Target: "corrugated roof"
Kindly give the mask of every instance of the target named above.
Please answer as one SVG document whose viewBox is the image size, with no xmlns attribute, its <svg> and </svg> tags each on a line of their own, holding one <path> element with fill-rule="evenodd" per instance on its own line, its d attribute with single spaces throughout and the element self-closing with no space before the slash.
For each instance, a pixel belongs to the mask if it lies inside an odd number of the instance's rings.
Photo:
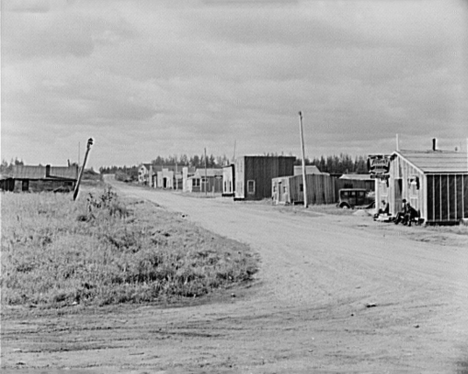
<svg viewBox="0 0 468 374">
<path fill-rule="evenodd" d="M 417 151 L 402 150 L 394 152 L 405 159 L 425 173 L 468 173 L 468 161 L 466 152 L 446 151 L 437 150 L 435 151 Z"/>
<path fill-rule="evenodd" d="M 18 165 L 13 166 L 12 178 L 17 179 L 69 179 L 76 180 L 78 175 L 78 167 L 74 166 L 64 167 L 50 166 L 50 171 L 49 176 L 46 176 L 46 166 Z"/>
</svg>

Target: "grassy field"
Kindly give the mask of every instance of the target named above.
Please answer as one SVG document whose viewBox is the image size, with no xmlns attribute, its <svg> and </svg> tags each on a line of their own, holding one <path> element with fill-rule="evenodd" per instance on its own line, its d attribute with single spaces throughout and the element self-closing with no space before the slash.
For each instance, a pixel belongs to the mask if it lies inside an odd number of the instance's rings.
<svg viewBox="0 0 468 374">
<path fill-rule="evenodd" d="M 191 224 L 182 217 L 144 201 L 122 201 L 113 191 L 87 187 L 81 191 L 77 202 L 72 202 L 70 194 L 55 194 L 51 193 L 29 194 L 6 193 L 2 195 L 1 279 L 2 305 L 23 305 L 49 307 L 82 304 L 102 305 L 129 302 L 133 303 L 171 300 L 171 299 L 200 297 L 216 289 L 251 280 L 257 269 L 257 260 L 245 245 L 218 236 Z"/>
</svg>

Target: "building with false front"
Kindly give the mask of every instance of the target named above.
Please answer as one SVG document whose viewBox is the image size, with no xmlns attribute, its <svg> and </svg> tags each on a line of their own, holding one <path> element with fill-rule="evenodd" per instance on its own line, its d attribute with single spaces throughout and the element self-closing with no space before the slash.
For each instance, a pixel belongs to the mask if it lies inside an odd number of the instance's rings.
<svg viewBox="0 0 468 374">
<path fill-rule="evenodd" d="M 390 207 L 390 213 L 394 215 L 401 210 L 402 200 L 406 199 L 420 214 L 421 219 L 428 224 L 455 224 L 468 221 L 468 160 L 466 152 L 448 151 L 437 150 L 434 139 L 432 150 L 422 151 L 398 150 L 388 157 L 388 172 L 376 173 L 376 206 L 378 207 L 380 201 L 384 200 L 388 202 Z"/>
</svg>

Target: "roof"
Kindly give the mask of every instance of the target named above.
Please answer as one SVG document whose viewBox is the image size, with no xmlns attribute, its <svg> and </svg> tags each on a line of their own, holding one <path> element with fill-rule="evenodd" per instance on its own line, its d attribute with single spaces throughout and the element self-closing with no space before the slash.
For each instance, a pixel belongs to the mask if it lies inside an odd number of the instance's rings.
<svg viewBox="0 0 468 374">
<path fill-rule="evenodd" d="M 241 156 L 237 157 L 239 158 L 264 158 L 273 159 L 277 158 L 277 159 L 281 158 L 286 159 L 292 159 L 296 160 L 296 158 L 295 156 L 277 155 L 268 155 L 262 154 L 264 155 L 258 154 L 249 154 Z"/>
<path fill-rule="evenodd" d="M 356 180 L 373 180 L 370 174 L 344 174 L 338 179 Z"/>
<path fill-rule="evenodd" d="M 439 150 L 433 151 L 417 151 L 401 150 L 394 153 L 398 155 L 420 170 L 424 173 L 468 173 L 468 160 L 466 152 L 448 151 L 443 151 Z"/>
<path fill-rule="evenodd" d="M 140 166 L 140 168 L 143 166 L 149 171 L 152 166 L 152 163 L 142 163 Z"/>
<path fill-rule="evenodd" d="M 206 174 L 208 177 L 221 176 L 223 175 L 223 169 L 221 168 L 210 168 L 206 169 Z M 197 168 L 195 172 L 195 177 L 204 177 L 205 175 L 205 169 L 203 168 Z"/>
<path fill-rule="evenodd" d="M 78 168 L 76 165 L 72 166 L 67 166 L 63 167 L 57 166 L 50 166 L 50 170 L 49 175 L 46 175 L 46 171 L 47 167 L 40 165 L 37 166 L 33 165 L 14 165 L 13 170 L 11 176 L 15 179 L 35 179 L 39 180 L 44 179 L 67 179 L 76 180 L 78 176 Z"/>
<path fill-rule="evenodd" d="M 306 174 L 323 174 L 318 168 L 317 166 L 313 165 L 306 165 Z M 300 165 L 295 165 L 294 168 L 294 175 L 301 175 L 302 173 L 302 166 Z"/>
</svg>

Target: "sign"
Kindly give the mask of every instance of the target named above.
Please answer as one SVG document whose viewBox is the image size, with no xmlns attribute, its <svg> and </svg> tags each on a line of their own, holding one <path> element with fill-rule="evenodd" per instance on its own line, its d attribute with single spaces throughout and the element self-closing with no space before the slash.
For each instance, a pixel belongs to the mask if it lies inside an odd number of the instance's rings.
<svg viewBox="0 0 468 374">
<path fill-rule="evenodd" d="M 390 165 L 390 156 L 386 155 L 369 155 L 368 158 L 367 164 L 369 172 L 373 175 L 377 176 L 389 173 Z"/>
</svg>

